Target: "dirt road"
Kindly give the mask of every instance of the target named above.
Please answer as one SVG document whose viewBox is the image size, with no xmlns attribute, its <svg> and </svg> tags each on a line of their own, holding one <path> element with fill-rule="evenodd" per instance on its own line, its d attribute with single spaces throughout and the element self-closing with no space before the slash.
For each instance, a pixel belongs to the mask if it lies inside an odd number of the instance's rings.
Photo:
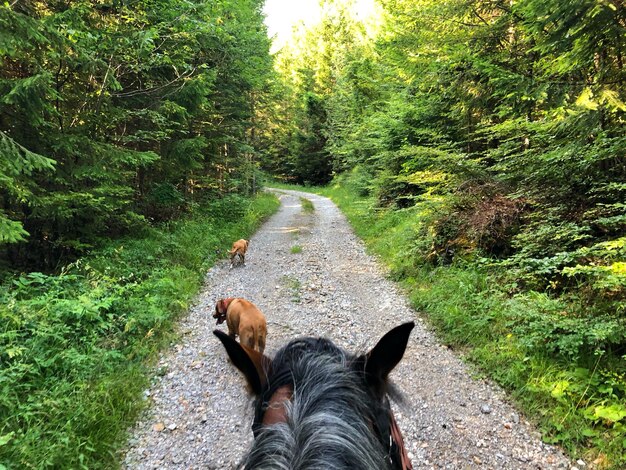
<svg viewBox="0 0 626 470">
<path fill-rule="evenodd" d="M 281 209 L 252 237 L 245 266 L 230 270 L 227 261 L 215 267 L 207 275 L 206 284 L 195 305 L 180 325 L 181 340 L 162 355 L 152 388 L 145 393 L 152 406 L 132 431 L 124 464 L 125 468 L 138 469 L 234 469 L 251 441 L 251 407 L 242 376 L 229 362 L 221 345 L 211 332 L 216 328 L 212 313 L 216 299 L 224 297 L 243 297 L 255 303 L 266 315 L 268 322 L 267 354 L 271 355 L 291 338 L 300 335 L 326 336 L 350 351 L 369 350 L 390 327 L 417 318 L 405 357 L 390 376 L 407 397 L 407 407 L 395 410 L 414 468 L 493 469 L 571 468 L 571 464 L 557 449 L 541 442 L 538 435 L 519 413 L 507 403 L 503 392 L 483 381 L 473 379 L 464 364 L 435 338 L 410 308 L 401 292 L 389 281 L 375 259 L 368 255 L 340 212 L 330 200 L 312 194 L 280 191 Z M 311 214 L 302 210 L 300 196 L 313 202 L 315 209 Z"/>
</svg>

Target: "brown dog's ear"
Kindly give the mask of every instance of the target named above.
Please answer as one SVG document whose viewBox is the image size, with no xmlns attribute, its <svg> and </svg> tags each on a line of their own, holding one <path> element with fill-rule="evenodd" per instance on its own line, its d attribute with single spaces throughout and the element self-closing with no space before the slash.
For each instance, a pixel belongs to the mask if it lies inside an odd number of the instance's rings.
<svg viewBox="0 0 626 470">
<path fill-rule="evenodd" d="M 215 308 L 217 313 L 219 314 L 223 314 L 225 313 L 224 304 L 224 299 L 221 299 L 216 302 L 216 306 Z"/>
<path fill-rule="evenodd" d="M 365 370 L 366 380 L 369 386 L 373 388 L 377 396 L 382 396 L 388 375 L 400 361 L 404 355 L 410 334 L 415 325 L 415 322 L 408 322 L 394 328 L 384 335 L 370 352 L 365 355 Z"/>
<path fill-rule="evenodd" d="M 267 370 L 272 360 L 257 351 L 240 344 L 227 334 L 219 330 L 214 330 L 213 332 L 223 344 L 227 353 L 235 366 L 243 373 L 252 391 L 256 396 L 260 395 L 267 380 Z"/>
</svg>

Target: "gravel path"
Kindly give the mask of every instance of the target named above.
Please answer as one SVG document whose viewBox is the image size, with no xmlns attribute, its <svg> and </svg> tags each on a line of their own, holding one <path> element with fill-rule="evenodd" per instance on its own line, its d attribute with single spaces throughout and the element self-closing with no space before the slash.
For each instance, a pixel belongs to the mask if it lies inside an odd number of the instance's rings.
<svg viewBox="0 0 626 470">
<path fill-rule="evenodd" d="M 355 236 L 344 217 L 330 200 L 316 195 L 280 190 L 281 208 L 251 239 L 245 266 L 230 270 L 226 261 L 209 270 L 204 288 L 187 317 L 180 324 L 181 338 L 161 358 L 152 388 L 145 393 L 152 404 L 132 432 L 122 466 L 133 469 L 234 469 L 251 442 L 252 408 L 243 377 L 229 362 L 221 344 L 211 332 L 216 328 L 212 315 L 216 299 L 224 297 L 243 297 L 255 303 L 266 315 L 268 322 L 267 354 L 271 355 L 291 338 L 301 335 L 327 336 L 349 351 L 368 350 L 392 327 L 416 317 L 401 292 L 386 278 L 384 272 Z M 407 397 L 407 406 L 394 410 L 415 468 L 458 469 L 513 469 L 576 468 L 554 447 L 542 443 L 537 433 L 507 401 L 502 391 L 485 381 L 473 379 L 467 366 L 437 340 L 418 318 L 404 358 L 390 376 Z M 302 212 L 299 195 L 313 201 L 315 211 L 309 214 Z M 302 252 L 291 253 L 294 246 L 301 246 Z"/>
</svg>

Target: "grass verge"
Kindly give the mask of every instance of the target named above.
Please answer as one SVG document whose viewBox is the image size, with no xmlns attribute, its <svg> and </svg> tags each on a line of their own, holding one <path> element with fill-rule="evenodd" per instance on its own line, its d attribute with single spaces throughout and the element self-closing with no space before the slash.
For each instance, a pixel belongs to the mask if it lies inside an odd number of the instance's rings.
<svg viewBox="0 0 626 470">
<path fill-rule="evenodd" d="M 110 468 L 118 466 L 118 449 L 125 443 L 126 432 L 142 407 L 142 392 L 148 385 L 150 359 L 172 336 L 173 323 L 181 312 L 185 311 L 200 288 L 206 270 L 219 258 L 223 257 L 233 240 L 249 237 L 265 218 L 277 210 L 279 203 L 273 195 L 261 194 L 253 200 L 231 197 L 198 209 L 187 219 L 170 223 L 158 229 L 147 229 L 141 237 L 118 240 L 69 266 L 56 276 L 34 273 L 17 276 L 0 287 L 0 468 Z"/>
</svg>

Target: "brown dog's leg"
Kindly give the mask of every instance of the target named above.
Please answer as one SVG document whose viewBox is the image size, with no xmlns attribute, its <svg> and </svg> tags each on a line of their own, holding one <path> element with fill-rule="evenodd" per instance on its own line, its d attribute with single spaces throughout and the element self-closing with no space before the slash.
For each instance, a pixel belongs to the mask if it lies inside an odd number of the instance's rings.
<svg viewBox="0 0 626 470">
<path fill-rule="evenodd" d="M 243 345 L 252 349 L 256 349 L 255 347 L 254 336 L 254 332 L 250 330 L 247 329 L 243 331 L 240 331 L 240 343 Z"/>
<path fill-rule="evenodd" d="M 265 347 L 265 342 L 266 344 L 265 337 L 265 336 L 259 334 L 258 339 L 258 349 L 261 354 L 263 354 Z"/>
</svg>

